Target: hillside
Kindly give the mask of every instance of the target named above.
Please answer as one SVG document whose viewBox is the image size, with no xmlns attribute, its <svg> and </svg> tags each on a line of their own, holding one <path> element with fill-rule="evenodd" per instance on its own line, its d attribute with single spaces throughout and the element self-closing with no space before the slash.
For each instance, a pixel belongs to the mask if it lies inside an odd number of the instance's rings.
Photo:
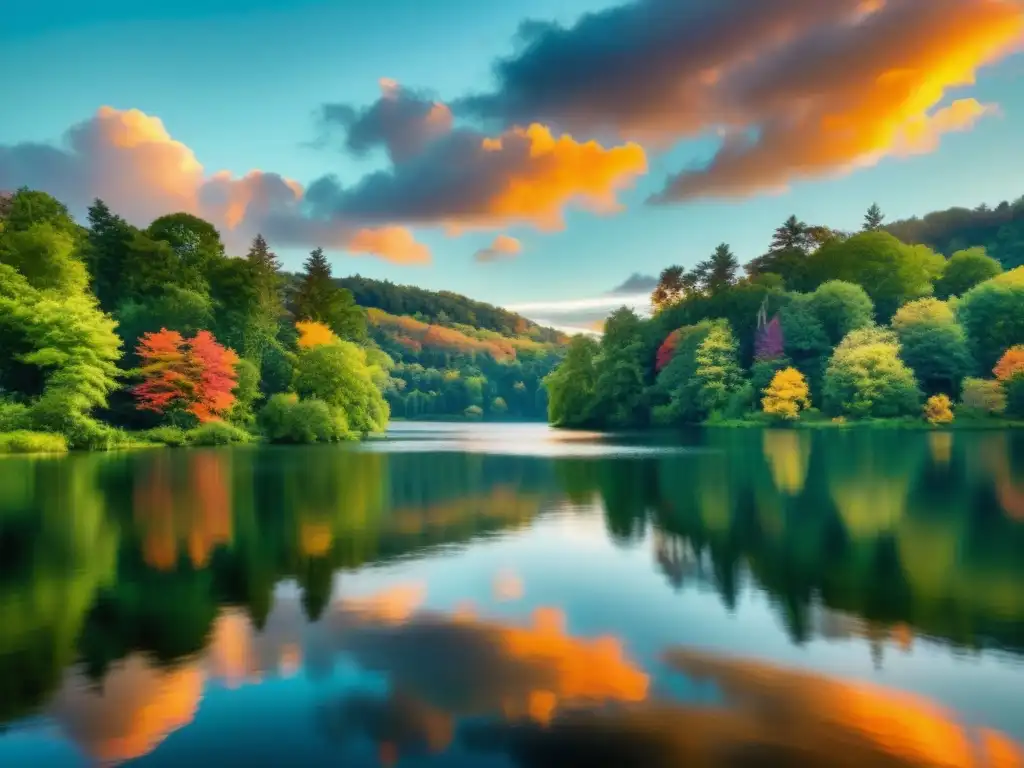
<svg viewBox="0 0 1024 768">
<path fill-rule="evenodd" d="M 399 285 L 386 281 L 375 280 L 357 275 L 336 279 L 337 283 L 350 291 L 360 306 L 378 309 L 393 315 L 410 315 L 426 322 L 442 325 L 461 324 L 512 336 L 527 336 L 539 341 L 565 343 L 568 338 L 553 329 L 542 327 L 518 314 L 447 291 L 436 292 L 413 286 Z"/>
<path fill-rule="evenodd" d="M 518 314 L 450 292 L 438 292 L 355 276 L 334 280 L 352 293 L 357 303 L 366 310 L 368 332 L 371 339 L 395 361 L 390 383 L 385 392 L 393 416 L 400 418 L 459 417 L 542 420 L 547 416 L 547 395 L 540 381 L 560 362 L 569 337 L 553 329 L 542 327 Z"/>
<path fill-rule="evenodd" d="M 1024 265 L 1024 196 L 1013 202 L 1003 201 L 993 208 L 985 205 L 972 209 L 957 207 L 929 213 L 923 216 L 893 222 L 885 226 L 886 230 L 904 242 L 910 244 L 924 244 L 948 256 L 959 250 L 975 246 L 984 246 L 990 255 L 1000 261 L 1006 270 Z"/>
</svg>

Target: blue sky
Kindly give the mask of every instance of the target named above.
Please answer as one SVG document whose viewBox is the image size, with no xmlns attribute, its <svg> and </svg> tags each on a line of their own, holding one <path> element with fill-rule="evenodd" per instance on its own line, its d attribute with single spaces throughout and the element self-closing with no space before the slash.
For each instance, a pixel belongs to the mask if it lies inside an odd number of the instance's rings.
<svg viewBox="0 0 1024 768">
<path fill-rule="evenodd" d="M 0 105 L 0 148 L 27 141 L 56 143 L 70 126 L 89 119 L 102 104 L 160 118 L 170 135 L 190 148 L 208 173 L 224 169 L 238 176 L 252 169 L 274 172 L 306 184 L 329 172 L 351 184 L 386 162 L 377 155 L 359 159 L 335 146 L 310 147 L 318 135 L 317 108 L 326 102 L 367 106 L 380 96 L 379 78 L 390 78 L 444 102 L 495 88 L 494 59 L 514 54 L 517 25 L 526 18 L 554 20 L 571 30 L 580 14 L 612 5 L 591 0 L 518 0 L 514 3 L 487 3 L 471 0 L 378 0 L 374 2 L 287 2 L 276 0 L 153 0 L 149 2 L 40 0 L 6 9 L 0 35 Z M 740 200 L 690 199 L 657 208 L 643 204 L 673 173 L 708 162 L 719 143 L 710 131 L 647 148 L 648 173 L 619 195 L 620 213 L 600 215 L 568 207 L 562 231 L 542 232 L 520 222 L 450 238 L 440 227 L 411 225 L 418 240 L 433 251 L 429 265 L 403 265 L 366 255 L 331 254 L 336 274 L 358 273 L 431 288 L 454 290 L 486 301 L 513 305 L 584 299 L 604 294 L 635 272 L 655 274 L 670 263 L 692 265 L 727 240 L 743 262 L 764 251 L 773 228 L 793 212 L 807 221 L 853 230 L 867 206 L 876 200 L 892 219 L 953 205 L 973 206 L 1024 195 L 1024 157 L 1019 138 L 1024 132 L 1024 63 L 1021 56 L 1001 56 L 996 64 L 978 69 L 976 85 L 948 89 L 946 100 L 963 96 L 1000 107 L 967 130 L 944 134 L 936 150 L 907 157 L 885 157 L 875 166 L 849 172 L 838 170 L 808 181 L 794 181 L 783 194 L 755 194 Z M 522 242 L 521 254 L 492 263 L 477 263 L 472 256 L 501 232 Z M 307 248 L 278 247 L 288 267 L 298 267 Z M 991 0 L 950 0 L 947 5 L 983 3 Z"/>
</svg>

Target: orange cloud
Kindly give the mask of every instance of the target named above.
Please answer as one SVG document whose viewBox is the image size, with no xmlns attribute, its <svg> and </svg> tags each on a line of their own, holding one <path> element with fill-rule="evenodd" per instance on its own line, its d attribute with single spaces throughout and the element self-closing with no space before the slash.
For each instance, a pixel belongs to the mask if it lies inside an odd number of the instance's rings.
<svg viewBox="0 0 1024 768">
<path fill-rule="evenodd" d="M 254 170 L 238 178 L 225 170 L 208 175 L 190 147 L 171 137 L 161 120 L 135 109 L 121 110 L 103 105 L 93 117 L 68 129 L 62 147 L 25 144 L 0 148 L 0 188 L 26 186 L 50 192 L 79 214 L 96 198 L 103 199 L 116 212 L 142 227 L 160 215 L 182 211 L 203 217 L 219 228 L 229 247 L 244 248 L 259 231 L 275 242 L 293 246 L 324 246 L 375 256 L 400 263 L 422 263 L 430 258 L 426 247 L 416 242 L 409 231 L 395 225 L 368 229 L 350 217 L 327 221 L 310 219 L 303 212 L 307 192 L 300 183 L 277 174 Z"/>
<path fill-rule="evenodd" d="M 501 234 L 494 239 L 490 245 L 477 251 L 473 258 L 478 262 L 483 263 L 496 261 L 505 258 L 511 258 L 522 252 L 522 245 L 520 241 L 513 237 Z"/>
<path fill-rule="evenodd" d="M 1008 55 L 1024 39 L 1024 8 L 1018 0 L 830 0 L 816 3 L 793 0 L 718 0 L 698 5 L 666 0 L 630 0 L 584 16 L 570 27 L 554 24 L 523 25 L 527 42 L 514 55 L 496 61 L 497 89 L 456 101 L 455 113 L 499 120 L 510 126 L 539 122 L 572 131 L 575 136 L 616 134 L 664 148 L 698 136 L 722 135 L 722 147 L 705 167 L 676 174 L 653 202 L 668 202 L 705 197 L 738 197 L 781 190 L 797 179 L 827 177 L 872 163 L 885 156 L 935 150 L 941 134 L 966 129 L 993 109 L 970 99 L 946 104 L 951 90 L 973 85 L 980 69 Z"/>
<path fill-rule="evenodd" d="M 377 255 L 393 263 L 414 265 L 430 263 L 431 255 L 428 247 L 416 241 L 411 232 L 407 228 L 392 226 L 374 229 L 361 229 L 355 232 L 347 242 L 346 247 L 350 252 Z"/>
</svg>

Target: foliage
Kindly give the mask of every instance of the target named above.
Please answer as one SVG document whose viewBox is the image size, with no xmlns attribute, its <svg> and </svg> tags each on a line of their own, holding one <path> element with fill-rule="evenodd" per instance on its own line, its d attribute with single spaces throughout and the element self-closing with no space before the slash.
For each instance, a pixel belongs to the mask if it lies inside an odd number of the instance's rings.
<svg viewBox="0 0 1024 768">
<path fill-rule="evenodd" d="M 299 333 L 298 345 L 300 349 L 308 349 L 325 344 L 333 343 L 339 339 L 331 329 L 322 323 L 314 321 L 300 321 L 296 323 L 296 328 Z"/>
<path fill-rule="evenodd" d="M 357 305 L 351 292 L 337 285 L 331 278 L 331 268 L 321 248 L 316 248 L 305 262 L 305 270 L 294 295 L 294 314 L 297 319 L 317 321 L 326 325 L 341 339 L 352 341 L 362 340 L 367 335 L 364 311 Z"/>
<path fill-rule="evenodd" d="M 0 454 L 27 454 L 50 453 L 65 453 L 68 449 L 67 440 L 60 434 L 34 432 L 23 429 L 9 432 L 0 432 Z"/>
<path fill-rule="evenodd" d="M 983 247 L 975 247 L 956 252 L 950 257 L 940 278 L 936 281 L 935 288 L 936 295 L 940 298 L 947 299 L 953 296 L 961 296 L 975 286 L 1000 274 L 1003 270 L 1002 265 L 988 255 Z"/>
<path fill-rule="evenodd" d="M 1004 382 L 1008 381 L 1017 375 L 1024 374 L 1024 344 L 1019 344 L 1007 349 L 992 371 L 997 380 Z"/>
<path fill-rule="evenodd" d="M 818 320 L 831 346 L 835 346 L 852 331 L 869 326 L 873 323 L 874 306 L 870 297 L 860 285 L 839 280 L 832 280 L 822 284 L 808 296 L 808 307 Z"/>
<path fill-rule="evenodd" d="M 1014 201 L 1004 201 L 993 207 L 983 205 L 972 210 L 958 207 L 930 213 L 922 218 L 914 218 L 892 223 L 885 228 L 905 243 L 921 243 L 948 255 L 973 246 L 981 246 L 1007 270 L 1024 266 L 1024 196 Z"/>
<path fill-rule="evenodd" d="M 1024 267 L 1020 267 L 990 279 L 974 287 L 963 296 L 957 307 L 957 315 L 967 334 L 975 360 L 982 370 L 990 370 L 1006 350 L 1014 345 L 1024 343 Z"/>
<path fill-rule="evenodd" d="M 117 377 L 116 361 L 120 356 L 120 342 L 115 333 L 113 321 L 97 309 L 94 299 L 86 294 L 59 295 L 50 291 L 38 291 L 8 265 L 0 265 L 0 348 L 4 351 L 0 364 L 0 394 L 14 395 L 32 407 L 32 423 L 35 428 L 70 434 L 70 430 L 91 423 L 91 410 L 106 406 L 108 394 L 115 389 Z"/>
<path fill-rule="evenodd" d="M 237 384 L 236 366 L 238 359 L 234 352 L 221 346 L 208 331 L 200 331 L 192 339 L 186 339 L 176 332 L 163 329 L 156 333 L 147 333 L 141 338 L 137 351 L 141 366 L 140 371 L 143 381 L 133 389 L 139 409 L 169 414 L 173 417 L 188 413 L 200 423 L 218 420 L 232 409 L 235 399 L 233 392 Z"/>
<path fill-rule="evenodd" d="M 241 359 L 235 365 L 236 382 L 231 394 L 234 398 L 234 403 L 228 414 L 229 420 L 233 423 L 247 428 L 253 425 L 255 417 L 254 410 L 256 403 L 263 398 L 260 388 L 260 371 L 251 360 Z"/>
<path fill-rule="evenodd" d="M 596 385 L 596 374 L 594 359 L 599 350 L 598 343 L 591 338 L 582 334 L 572 338 L 564 362 L 543 380 L 548 393 L 548 419 L 553 426 L 576 427 L 588 424 L 592 418 L 593 401 Z"/>
<path fill-rule="evenodd" d="M 170 447 L 181 447 L 187 445 L 189 440 L 189 434 L 179 427 L 173 426 L 161 426 L 143 432 L 141 436 L 146 440 L 150 442 L 164 445 Z"/>
<path fill-rule="evenodd" d="M 465 411 L 465 415 L 468 419 L 473 420 L 480 420 L 483 416 L 483 409 L 476 405 L 472 405 L 467 407 Z"/>
<path fill-rule="evenodd" d="M 902 359 L 909 365 L 926 395 L 942 393 L 955 396 L 959 393 L 961 380 L 973 369 L 974 364 L 969 350 L 966 336 L 948 303 L 932 298 L 927 298 L 908 303 L 899 309 L 892 321 L 892 327 L 900 342 Z"/>
<path fill-rule="evenodd" d="M 319 346 L 303 351 L 298 358 L 294 385 L 296 392 L 301 399 L 319 399 L 343 415 L 350 429 L 360 434 L 382 432 L 386 427 L 389 415 L 388 406 L 374 381 L 365 350 L 350 342 L 340 340 L 333 343 Z"/>
<path fill-rule="evenodd" d="M 599 352 L 594 361 L 595 380 L 593 413 L 595 417 L 610 427 L 625 427 L 640 424 L 646 417 L 646 349 L 643 336 L 643 324 L 639 317 L 630 309 L 624 307 L 612 313 L 607 321 Z"/>
<path fill-rule="evenodd" d="M 280 393 L 271 397 L 259 415 L 259 423 L 262 433 L 270 442 L 279 443 L 306 444 L 321 442 L 331 442 L 346 439 L 350 434 L 343 412 L 338 409 L 332 409 L 323 401 L 315 399 L 300 400 L 295 394 Z"/>
<path fill-rule="evenodd" d="M 817 286 L 832 280 L 839 280 L 859 285 L 874 303 L 876 318 L 881 322 L 887 322 L 903 303 L 932 294 L 932 282 L 941 274 L 945 260 L 924 246 L 907 246 L 885 231 L 860 233 L 844 241 L 833 241 L 808 257 L 807 269 L 812 283 Z"/>
<path fill-rule="evenodd" d="M 336 280 L 337 284 L 352 292 L 359 306 L 377 309 L 391 315 L 410 315 L 427 324 L 454 324 L 472 326 L 479 329 L 492 331 L 507 336 L 524 336 L 543 343 L 565 344 L 569 340 L 564 334 L 549 328 L 543 328 L 516 313 L 488 304 L 471 300 L 448 291 L 434 292 L 417 287 L 396 285 L 390 282 L 374 280 L 356 275 Z"/>
<path fill-rule="evenodd" d="M 660 373 L 671 361 L 677 348 L 680 336 L 678 329 L 669 334 L 658 348 L 656 355 L 655 372 Z"/>
<path fill-rule="evenodd" d="M 755 345 L 755 361 L 767 361 L 783 357 L 785 350 L 785 339 L 779 314 L 777 313 L 759 330 Z"/>
<path fill-rule="evenodd" d="M 1000 382 L 975 378 L 965 378 L 962 388 L 960 410 L 961 414 L 973 417 L 1002 416 L 1006 409 L 1006 395 Z"/>
<path fill-rule="evenodd" d="M 950 398 L 944 394 L 936 394 L 927 399 L 924 409 L 924 416 L 926 421 L 930 424 L 934 426 L 951 423 L 954 419 Z"/>
<path fill-rule="evenodd" d="M 76 244 L 75 237 L 68 231 L 59 229 L 50 223 L 36 223 L 26 229 L 5 232 L 0 240 L 0 263 L 8 264 L 21 273 L 33 288 L 43 291 L 51 291 L 60 296 L 82 295 L 88 286 L 88 275 L 85 264 L 74 254 Z"/>
<path fill-rule="evenodd" d="M 810 407 L 809 391 L 805 377 L 797 370 L 790 367 L 777 372 L 769 385 L 764 391 L 764 396 L 761 401 L 762 407 L 765 413 L 787 421 L 793 421 L 799 418 L 800 411 Z"/>
<path fill-rule="evenodd" d="M 227 422 L 219 421 L 209 421 L 203 423 L 187 432 L 187 437 L 189 444 L 197 446 L 212 446 L 247 443 L 251 440 L 251 436 L 247 431 Z"/>
<path fill-rule="evenodd" d="M 829 363 L 824 382 L 824 405 L 826 413 L 862 418 L 866 417 L 889 418 L 918 414 L 920 393 L 913 373 L 899 357 L 899 343 L 894 333 L 875 327 L 855 330 L 846 336 L 836 349 Z"/>
<path fill-rule="evenodd" d="M 1018 371 L 1003 382 L 1003 387 L 1006 399 L 1005 412 L 1008 416 L 1018 419 L 1024 419 L 1024 371 Z"/>
<path fill-rule="evenodd" d="M 0 433 L 10 432 L 30 429 L 31 425 L 31 413 L 29 407 L 22 403 L 0 400 Z"/>
<path fill-rule="evenodd" d="M 742 380 L 742 373 L 737 360 L 737 346 L 730 327 L 724 321 L 713 325 L 697 350 L 695 378 L 698 389 L 697 400 L 702 411 L 708 414 L 723 410 L 728 403 L 730 397 L 740 385 Z"/>
</svg>

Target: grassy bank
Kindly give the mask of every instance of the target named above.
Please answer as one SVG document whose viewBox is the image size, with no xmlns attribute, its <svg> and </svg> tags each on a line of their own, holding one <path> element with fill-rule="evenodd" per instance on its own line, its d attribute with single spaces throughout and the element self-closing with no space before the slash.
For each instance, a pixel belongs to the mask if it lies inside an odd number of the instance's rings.
<svg viewBox="0 0 1024 768">
<path fill-rule="evenodd" d="M 701 426 L 708 428 L 723 429 L 760 429 L 835 430 L 910 431 L 985 431 L 1015 429 L 1024 429 L 1024 420 L 996 419 L 964 419 L 940 425 L 932 425 L 923 420 L 914 419 L 892 418 L 894 419 L 874 419 L 835 421 L 823 419 L 790 422 L 759 419 L 736 419 L 704 422 Z"/>
<path fill-rule="evenodd" d="M 34 432 L 26 430 L 17 430 L 12 432 L 0 433 L 0 454 L 62 454 L 68 451 L 67 443 L 64 437 L 60 435 L 49 433 Z"/>
</svg>

